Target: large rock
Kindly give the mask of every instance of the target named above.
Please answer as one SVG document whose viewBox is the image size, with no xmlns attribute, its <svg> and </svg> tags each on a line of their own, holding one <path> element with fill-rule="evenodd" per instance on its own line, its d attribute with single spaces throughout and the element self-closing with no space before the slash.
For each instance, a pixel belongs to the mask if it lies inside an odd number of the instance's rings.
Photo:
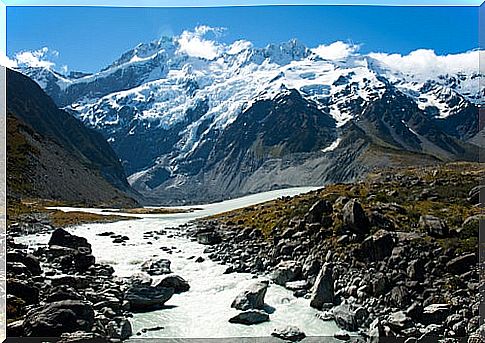
<svg viewBox="0 0 485 343">
<path fill-rule="evenodd" d="M 175 291 L 173 288 L 156 287 L 148 286 L 137 285 L 133 285 L 127 289 L 125 294 L 125 298 L 129 303 L 130 309 L 135 312 L 140 311 L 147 311 L 161 308 L 173 295 Z"/>
<path fill-rule="evenodd" d="M 305 216 L 305 221 L 308 223 L 321 223 L 324 214 L 328 214 L 332 212 L 333 208 L 332 209 L 332 205 L 329 201 L 321 199 L 317 201 L 317 202 L 313 204 Z"/>
<path fill-rule="evenodd" d="M 361 244 L 359 248 L 356 252 L 357 256 L 360 260 L 373 261 L 380 261 L 387 257 L 391 255 L 394 247 L 394 240 L 391 233 L 390 233 L 385 230 L 380 230 L 372 236 L 366 238 Z"/>
<path fill-rule="evenodd" d="M 337 326 L 345 330 L 350 331 L 355 331 L 364 323 L 368 316 L 367 311 L 362 307 L 357 308 L 353 310 L 348 304 L 343 304 L 333 308 L 332 311 Z"/>
<path fill-rule="evenodd" d="M 37 337 L 59 337 L 62 333 L 79 331 L 90 331 L 94 322 L 94 310 L 90 305 L 84 302 L 75 300 L 66 300 L 48 304 L 38 310 L 32 311 L 27 315 L 23 324 L 23 331 L 26 336 Z"/>
<path fill-rule="evenodd" d="M 273 336 L 281 339 L 287 341 L 295 342 L 303 340 L 306 336 L 304 332 L 297 327 L 289 325 L 281 328 L 277 328 L 270 334 Z"/>
<path fill-rule="evenodd" d="M 189 283 L 181 277 L 177 275 L 170 275 L 165 277 L 158 282 L 155 287 L 169 288 L 173 288 L 175 293 L 180 293 L 188 291 L 190 287 Z"/>
<path fill-rule="evenodd" d="M 41 275 L 42 273 L 42 269 L 41 269 L 39 261 L 35 256 L 21 252 L 9 252 L 6 254 L 6 258 L 7 262 L 16 262 L 21 263 L 26 266 L 32 275 Z"/>
<path fill-rule="evenodd" d="M 466 272 L 472 267 L 478 263 L 477 258 L 475 254 L 471 253 L 469 254 L 457 257 L 451 260 L 446 264 L 447 270 L 456 275 L 460 275 L 465 273 Z"/>
<path fill-rule="evenodd" d="M 237 315 L 229 319 L 229 323 L 234 323 L 248 325 L 256 324 L 264 322 L 269 320 L 269 316 L 266 312 L 258 310 L 250 310 L 239 313 L 238 315 Z"/>
<path fill-rule="evenodd" d="M 483 185 L 479 185 L 474 187 L 469 191 L 468 197 L 468 201 L 473 204 L 480 204 L 481 202 L 481 193 L 485 192 L 485 186 Z"/>
<path fill-rule="evenodd" d="M 61 301 L 66 300 L 82 300 L 82 296 L 73 288 L 69 286 L 65 285 L 61 285 L 61 286 L 51 288 L 48 293 L 46 297 L 45 302 L 49 302 L 49 303 Z"/>
<path fill-rule="evenodd" d="M 7 293 L 15 296 L 23 300 L 27 304 L 37 304 L 39 301 L 39 289 L 30 283 L 28 282 L 15 279 L 8 279 L 6 285 Z"/>
<path fill-rule="evenodd" d="M 311 298 L 310 306 L 318 309 L 322 309 L 322 306 L 326 303 L 333 303 L 334 299 L 334 289 L 333 270 L 331 264 L 325 264 L 318 275 L 314 285 L 312 293 Z"/>
<path fill-rule="evenodd" d="M 352 199 L 346 203 L 342 210 L 343 220 L 344 225 L 349 229 L 354 232 L 358 234 L 368 234 L 370 229 L 370 223 L 368 218 L 360 203 L 356 199 Z"/>
<path fill-rule="evenodd" d="M 295 261 L 291 260 L 289 261 L 283 261 L 279 263 L 276 267 L 275 271 L 272 273 L 271 278 L 276 284 L 284 286 L 288 282 L 297 280 L 301 276 L 302 268 L 300 264 Z"/>
<path fill-rule="evenodd" d="M 450 313 L 451 309 L 450 305 L 446 304 L 432 304 L 427 306 L 423 309 L 422 318 L 423 323 L 428 324 L 443 324 Z"/>
<path fill-rule="evenodd" d="M 409 318 L 403 311 L 399 311 L 393 313 L 389 315 L 387 321 L 389 326 L 393 329 L 399 331 L 406 329 L 412 326 L 413 324 L 411 318 Z"/>
<path fill-rule="evenodd" d="M 212 245 L 221 243 L 222 239 L 221 237 L 217 232 L 213 231 L 209 231 L 205 232 L 199 232 L 197 235 L 197 242 L 201 244 L 208 245 Z"/>
<path fill-rule="evenodd" d="M 170 268 L 171 262 L 167 259 L 152 259 L 147 261 L 146 261 L 141 265 L 141 269 L 142 271 L 147 273 L 150 275 L 159 275 L 170 274 L 171 272 Z"/>
<path fill-rule="evenodd" d="M 428 215 L 424 215 L 420 217 L 419 222 L 420 227 L 425 231 L 432 237 L 440 238 L 447 237 L 449 233 L 449 229 L 445 222 L 441 219 L 434 216 Z"/>
<path fill-rule="evenodd" d="M 262 309 L 264 306 L 264 299 L 268 286 L 268 281 L 260 281 L 252 284 L 235 298 L 230 307 L 240 310 L 245 311 L 251 309 Z"/>
<path fill-rule="evenodd" d="M 55 230 L 52 234 L 50 239 L 48 243 L 49 246 L 54 246 L 52 245 L 67 247 L 75 249 L 79 249 L 81 247 L 89 249 L 89 252 L 85 251 L 86 255 L 91 253 L 91 246 L 85 238 L 73 235 L 63 229 L 60 228 Z"/>
</svg>

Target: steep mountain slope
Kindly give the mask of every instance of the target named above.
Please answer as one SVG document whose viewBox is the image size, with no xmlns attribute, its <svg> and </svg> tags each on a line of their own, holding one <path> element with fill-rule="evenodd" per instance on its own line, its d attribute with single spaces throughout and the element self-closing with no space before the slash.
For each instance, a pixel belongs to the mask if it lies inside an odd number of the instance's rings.
<svg viewBox="0 0 485 343">
<path fill-rule="evenodd" d="M 198 56 L 185 51 L 181 37 L 165 37 L 147 44 L 141 44 L 127 52 L 106 68 L 96 74 L 64 76 L 44 68 L 23 68 L 23 72 L 39 82 L 61 106 L 88 125 L 100 131 L 120 157 L 131 184 L 154 202 L 191 201 L 206 201 L 279 187 L 320 184 L 329 181 L 349 181 L 384 163 L 445 161 L 477 159 L 478 110 L 483 92 L 479 87 L 478 65 L 460 64 L 454 56 L 452 69 L 408 65 L 398 69 L 392 55 L 350 53 L 340 58 L 329 58 L 295 40 L 258 49 L 246 41 L 237 41 L 231 44 L 214 43 L 217 49 L 211 56 Z M 467 52 L 467 61 L 476 56 L 479 52 Z M 377 150 L 384 158 L 374 158 Z"/>
<path fill-rule="evenodd" d="M 9 196 L 16 198 L 30 197 L 94 205 L 115 205 L 132 206 L 137 202 L 126 194 L 134 193 L 128 184 L 123 170 L 114 152 L 99 133 L 87 128 L 80 122 L 67 113 L 59 109 L 37 84 L 25 76 L 7 68 L 7 158 L 8 180 L 7 184 Z"/>
</svg>

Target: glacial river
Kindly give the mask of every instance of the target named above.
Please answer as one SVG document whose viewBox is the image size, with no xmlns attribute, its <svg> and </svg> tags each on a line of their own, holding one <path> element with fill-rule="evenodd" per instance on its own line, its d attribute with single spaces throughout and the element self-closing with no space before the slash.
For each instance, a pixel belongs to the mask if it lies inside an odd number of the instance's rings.
<svg viewBox="0 0 485 343">
<path fill-rule="evenodd" d="M 165 215 L 136 215 L 142 219 L 103 224 L 87 224 L 67 229 L 73 234 L 85 237 L 92 244 L 93 254 L 98 262 L 113 266 L 116 276 L 128 277 L 139 271 L 141 262 L 154 257 L 170 259 L 172 272 L 186 279 L 190 285 L 190 291 L 174 295 L 166 304 L 166 308 L 151 312 L 135 314 L 131 321 L 133 328 L 133 338 L 201 338 L 234 337 L 267 337 L 263 340 L 267 342 L 271 333 L 275 328 L 287 325 L 297 326 L 308 336 L 332 337 L 338 329 L 333 321 L 325 322 L 315 316 L 317 311 L 311 308 L 307 299 L 294 297 L 291 292 L 278 285 L 270 284 L 265 299 L 266 304 L 275 309 L 268 322 L 250 326 L 229 323 L 228 319 L 237 314 L 230 306 L 234 298 L 250 284 L 254 281 L 253 275 L 246 273 L 222 274 L 227 267 L 211 261 L 203 252 L 206 247 L 186 238 L 174 235 L 171 229 L 157 239 L 144 240 L 143 233 L 177 226 L 198 218 L 256 204 L 283 196 L 289 196 L 307 192 L 315 188 L 295 188 L 262 193 L 208 205 L 192 206 L 202 209 L 194 212 Z M 19 242 L 34 246 L 47 243 L 50 235 L 38 234 L 17 238 Z M 113 244 L 111 237 L 101 237 L 96 234 L 109 231 L 130 237 L 126 245 Z M 81 210 L 98 213 L 105 213 L 98 209 L 60 208 L 65 211 Z M 146 332 L 136 336 L 143 328 L 151 328 L 161 326 L 160 330 Z M 192 256 L 205 258 L 204 262 L 196 264 Z M 163 247 L 175 248 L 171 254 L 161 249 Z"/>
</svg>

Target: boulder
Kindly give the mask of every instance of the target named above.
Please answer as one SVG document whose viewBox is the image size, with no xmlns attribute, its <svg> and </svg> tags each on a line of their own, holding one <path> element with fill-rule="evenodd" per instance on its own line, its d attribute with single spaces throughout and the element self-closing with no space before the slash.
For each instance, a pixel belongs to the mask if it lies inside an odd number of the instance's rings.
<svg viewBox="0 0 485 343">
<path fill-rule="evenodd" d="M 462 225 L 460 229 L 457 230 L 458 236 L 463 239 L 474 237 L 479 237 L 480 224 L 481 222 L 483 223 L 485 219 L 485 215 L 484 214 L 480 214 L 478 215 L 471 216 L 467 218 L 466 218 Z"/>
<path fill-rule="evenodd" d="M 245 311 L 251 309 L 262 309 L 264 306 L 264 299 L 268 286 L 268 281 L 259 281 L 252 284 L 235 298 L 230 307 L 240 310 Z"/>
<path fill-rule="evenodd" d="M 403 311 L 399 311 L 393 313 L 388 316 L 387 322 L 390 327 L 395 330 L 400 331 L 408 328 L 412 326 L 412 321 Z"/>
<path fill-rule="evenodd" d="M 370 223 L 368 218 L 360 203 L 356 199 L 352 199 L 346 203 L 342 210 L 343 220 L 344 225 L 353 232 L 365 235 L 369 233 L 370 227 Z"/>
<path fill-rule="evenodd" d="M 88 249 L 88 251 L 84 251 L 88 254 L 92 253 L 91 252 L 91 245 L 87 242 L 86 238 L 81 237 L 73 235 L 61 228 L 55 230 L 52 234 L 50 239 L 48 243 L 49 247 L 54 245 L 76 249 L 83 247 Z"/>
<path fill-rule="evenodd" d="M 288 282 L 297 280 L 301 276 L 302 268 L 300 264 L 295 261 L 292 260 L 288 261 L 283 261 L 278 264 L 273 272 L 271 276 L 272 280 L 277 284 L 283 286 Z"/>
<path fill-rule="evenodd" d="M 174 289 L 172 288 L 157 287 L 137 285 L 133 285 L 127 289 L 125 294 L 125 298 L 129 303 L 130 309 L 135 312 L 140 311 L 147 311 L 161 308 L 174 294 Z"/>
<path fill-rule="evenodd" d="M 297 327 L 295 326 L 290 325 L 283 327 L 274 329 L 274 331 L 270 334 L 273 336 L 281 339 L 287 341 L 295 342 L 303 340 L 306 336 L 304 332 Z"/>
<path fill-rule="evenodd" d="M 479 185 L 474 187 L 469 191 L 468 197 L 468 201 L 472 204 L 480 204 L 481 202 L 481 193 L 485 191 L 485 186 L 483 185 Z"/>
<path fill-rule="evenodd" d="M 23 324 L 23 331 L 26 336 L 35 337 L 59 337 L 62 333 L 79 331 L 90 331 L 94 322 L 94 310 L 90 305 L 84 302 L 76 300 L 66 300 L 48 304 L 36 311 L 32 311 L 27 315 Z"/>
<path fill-rule="evenodd" d="M 140 267 L 142 271 L 147 273 L 150 275 L 159 275 L 170 274 L 171 272 L 170 268 L 171 262 L 167 259 L 150 259 L 152 260 L 145 261 Z"/>
<path fill-rule="evenodd" d="M 356 309 L 352 309 L 348 304 L 343 304 L 333 308 L 332 311 L 336 323 L 339 328 L 349 331 L 357 331 L 358 327 L 364 323 L 368 316 L 367 312 L 362 306 Z"/>
<path fill-rule="evenodd" d="M 24 314 L 24 310 L 26 303 L 25 301 L 20 298 L 16 296 L 11 294 L 7 294 L 6 299 L 6 314 L 8 319 L 14 319 L 19 318 Z"/>
<path fill-rule="evenodd" d="M 213 231 L 208 231 L 210 232 L 199 232 L 197 235 L 197 241 L 199 244 L 210 245 L 218 244 L 222 242 L 222 238 L 221 237 L 217 232 Z"/>
<path fill-rule="evenodd" d="M 305 216 L 305 222 L 310 224 L 313 223 L 321 223 L 324 214 L 328 214 L 332 212 L 333 208 L 332 209 L 332 205 L 329 201 L 321 199 L 314 203 L 308 211 Z"/>
<path fill-rule="evenodd" d="M 424 279 L 425 273 L 424 264 L 421 260 L 417 259 L 410 262 L 407 269 L 407 274 L 410 279 L 415 281 L 422 282 Z"/>
<path fill-rule="evenodd" d="M 147 273 L 140 272 L 133 274 L 126 282 L 130 285 L 136 285 L 149 286 L 152 284 L 153 280 Z"/>
<path fill-rule="evenodd" d="M 343 331 L 336 331 L 338 332 L 334 333 L 334 337 L 337 339 L 346 341 L 349 340 L 350 340 L 350 336 L 347 332 Z"/>
<path fill-rule="evenodd" d="M 158 282 L 155 287 L 169 288 L 173 288 L 175 293 L 180 293 L 188 291 L 190 287 L 189 283 L 181 277 L 177 275 L 170 275 L 163 278 L 159 281 Z"/>
<path fill-rule="evenodd" d="M 448 227 L 445 222 L 441 219 L 434 216 L 428 215 L 422 215 L 419 220 L 419 224 L 422 229 L 427 232 L 429 236 L 440 238 L 446 237 L 449 235 L 449 231 Z"/>
<path fill-rule="evenodd" d="M 39 301 L 39 289 L 30 283 L 28 282 L 15 279 L 8 279 L 6 285 L 7 293 L 15 296 L 23 300 L 27 304 L 37 304 Z"/>
<path fill-rule="evenodd" d="M 474 253 L 470 253 L 462 256 L 457 257 L 451 260 L 446 264 L 447 270 L 456 275 L 460 275 L 463 274 L 468 271 L 472 267 L 478 263 L 477 257 Z"/>
<path fill-rule="evenodd" d="M 23 330 L 23 320 L 19 320 L 15 321 L 9 321 L 9 322 L 6 327 L 6 336 L 10 338 L 19 337 L 25 336 Z"/>
<path fill-rule="evenodd" d="M 242 312 L 235 316 L 229 319 L 229 323 L 234 323 L 248 325 L 256 324 L 264 322 L 269 320 L 269 316 L 266 312 L 258 310 L 248 310 L 243 312 Z"/>
<path fill-rule="evenodd" d="M 6 254 L 6 258 L 7 262 L 16 262 L 21 263 L 26 266 L 26 267 L 30 272 L 33 275 L 41 275 L 42 273 L 42 269 L 41 269 L 39 261 L 35 256 L 21 252 L 9 252 Z"/>
<path fill-rule="evenodd" d="M 371 236 L 366 238 L 361 244 L 359 248 L 356 252 L 356 256 L 361 260 L 370 261 L 380 261 L 387 257 L 391 255 L 394 247 L 394 240 L 391 234 L 387 231 L 383 230 L 380 230 Z"/>
<path fill-rule="evenodd" d="M 440 324 L 444 323 L 447 317 L 449 316 L 451 309 L 450 305 L 446 304 L 432 304 L 424 307 L 422 314 L 422 322 L 426 324 Z"/>
<path fill-rule="evenodd" d="M 50 290 L 46 297 L 45 302 L 51 303 L 66 300 L 82 300 L 82 297 L 76 290 L 69 286 L 65 285 L 60 285 L 62 286 L 55 287 L 51 289 Z"/>
<path fill-rule="evenodd" d="M 310 306 L 318 309 L 322 309 L 322 306 L 326 303 L 334 303 L 334 289 L 333 270 L 331 264 L 326 263 L 323 267 L 318 275 L 313 288 L 311 297 Z"/>
</svg>

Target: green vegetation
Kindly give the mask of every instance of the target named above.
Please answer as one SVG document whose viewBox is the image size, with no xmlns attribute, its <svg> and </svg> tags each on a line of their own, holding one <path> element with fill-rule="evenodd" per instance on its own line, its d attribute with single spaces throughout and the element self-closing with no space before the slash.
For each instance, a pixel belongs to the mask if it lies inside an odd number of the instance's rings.
<svg viewBox="0 0 485 343">
<path fill-rule="evenodd" d="M 481 209 L 470 204 L 467 199 L 469 190 L 479 184 L 484 172 L 482 163 L 464 163 L 460 162 L 423 167 L 414 167 L 378 170 L 371 174 L 363 182 L 348 184 L 333 184 L 316 191 L 293 197 L 287 197 L 210 217 L 226 224 L 260 229 L 268 239 L 274 228 L 287 226 L 293 220 L 301 219 L 311 206 L 319 199 L 326 199 L 334 203 L 334 208 L 332 229 L 337 233 L 343 224 L 340 212 L 342 205 L 337 199 L 341 197 L 357 198 L 370 215 L 371 211 L 378 210 L 394 223 L 397 231 L 420 232 L 419 219 L 421 215 L 432 215 L 444 220 L 449 228 L 460 233 L 451 238 L 436 240 L 443 248 L 453 248 L 460 252 L 473 251 L 478 248 L 478 220 L 462 228 L 465 219 L 481 213 Z"/>
</svg>

